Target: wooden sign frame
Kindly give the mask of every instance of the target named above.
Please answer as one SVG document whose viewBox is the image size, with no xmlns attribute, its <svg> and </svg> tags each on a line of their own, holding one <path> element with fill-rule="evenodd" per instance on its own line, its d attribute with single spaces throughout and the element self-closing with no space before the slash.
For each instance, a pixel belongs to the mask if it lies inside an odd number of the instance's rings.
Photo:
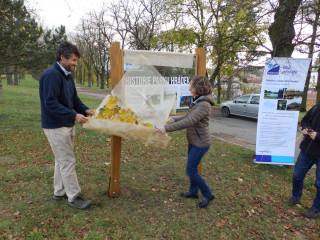
<svg viewBox="0 0 320 240">
<path fill-rule="evenodd" d="M 117 136 L 111 136 L 111 159 L 110 178 L 108 195 L 111 197 L 118 197 L 119 195 L 120 168 L 121 158 L 121 150 L 122 138 Z M 109 50 L 110 57 L 111 71 L 111 85 L 113 89 L 122 78 L 124 74 L 123 52 L 120 48 L 120 42 L 113 42 Z M 206 76 L 206 51 L 202 48 L 197 48 L 195 52 L 196 56 L 196 75 L 201 75 Z M 202 164 L 200 163 L 198 167 L 199 174 L 202 175 Z"/>
</svg>

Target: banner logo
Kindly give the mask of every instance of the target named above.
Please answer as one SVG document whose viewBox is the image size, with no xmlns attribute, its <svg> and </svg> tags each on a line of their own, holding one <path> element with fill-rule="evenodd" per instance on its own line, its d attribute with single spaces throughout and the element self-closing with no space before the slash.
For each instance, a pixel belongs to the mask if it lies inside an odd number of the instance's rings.
<svg viewBox="0 0 320 240">
<path fill-rule="evenodd" d="M 268 70 L 267 74 L 270 75 L 278 75 L 280 70 L 280 65 L 276 64 L 269 64 L 268 67 L 269 70 Z"/>
</svg>

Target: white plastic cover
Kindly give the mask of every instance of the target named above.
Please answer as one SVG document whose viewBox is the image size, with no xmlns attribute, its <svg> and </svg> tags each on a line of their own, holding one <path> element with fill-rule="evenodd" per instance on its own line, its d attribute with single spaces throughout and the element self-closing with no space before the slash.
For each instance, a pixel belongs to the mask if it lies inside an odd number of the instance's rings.
<svg viewBox="0 0 320 240">
<path fill-rule="evenodd" d="M 101 107 L 102 109 L 108 101 L 110 94 L 105 98 L 96 110 L 95 114 L 88 122 L 83 125 L 86 128 L 111 134 L 135 140 L 141 143 L 149 144 L 165 148 L 171 138 L 167 135 L 162 135 L 156 132 L 154 128 L 164 126 L 169 116 L 171 109 L 175 108 L 176 95 L 176 91 L 162 75 L 157 71 L 153 65 L 157 66 L 186 67 L 193 67 L 193 57 L 187 57 L 183 54 L 178 54 L 143 51 L 124 51 L 124 58 L 125 74 L 121 80 L 111 92 L 111 96 L 117 96 L 118 100 L 118 105 L 122 108 L 129 109 L 139 116 L 143 123 L 152 123 L 153 128 L 121 122 L 96 118 Z"/>
</svg>

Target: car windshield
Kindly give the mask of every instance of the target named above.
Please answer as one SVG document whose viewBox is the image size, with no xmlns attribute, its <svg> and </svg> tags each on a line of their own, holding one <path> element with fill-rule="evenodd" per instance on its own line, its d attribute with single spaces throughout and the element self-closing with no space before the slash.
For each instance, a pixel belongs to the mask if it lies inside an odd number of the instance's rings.
<svg viewBox="0 0 320 240">
<path fill-rule="evenodd" d="M 250 104 L 259 104 L 260 96 L 252 96 L 251 101 L 250 99 Z"/>
<path fill-rule="evenodd" d="M 250 95 L 244 95 L 246 96 L 242 96 L 236 99 L 235 100 L 236 103 L 247 103 L 248 99 L 249 101 Z"/>
</svg>

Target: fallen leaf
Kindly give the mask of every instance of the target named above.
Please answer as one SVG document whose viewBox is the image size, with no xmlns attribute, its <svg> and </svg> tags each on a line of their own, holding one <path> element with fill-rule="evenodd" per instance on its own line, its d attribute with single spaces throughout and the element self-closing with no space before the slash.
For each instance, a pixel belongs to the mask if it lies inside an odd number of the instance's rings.
<svg viewBox="0 0 320 240">
<path fill-rule="evenodd" d="M 19 216 L 20 215 L 20 211 L 17 211 L 12 214 L 14 216 Z"/>
<path fill-rule="evenodd" d="M 220 228 L 224 226 L 225 223 L 224 222 L 220 222 L 216 224 L 216 227 Z"/>
<path fill-rule="evenodd" d="M 250 232 L 254 233 L 252 234 L 257 234 L 258 233 L 256 229 L 250 227 L 249 230 L 250 228 Z"/>
<path fill-rule="evenodd" d="M 238 180 L 238 182 L 242 183 L 243 181 L 243 179 L 241 178 L 236 179 Z"/>
</svg>

